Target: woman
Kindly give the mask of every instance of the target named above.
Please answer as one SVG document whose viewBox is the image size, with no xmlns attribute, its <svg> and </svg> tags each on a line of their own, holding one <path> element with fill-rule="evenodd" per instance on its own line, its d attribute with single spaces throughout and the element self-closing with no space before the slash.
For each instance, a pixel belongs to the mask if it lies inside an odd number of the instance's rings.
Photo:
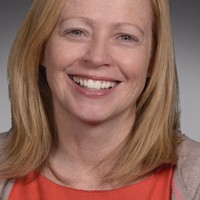
<svg viewBox="0 0 200 200">
<path fill-rule="evenodd" d="M 178 89 L 169 12 L 169 2 L 165 0 L 100 0 L 59 0 L 35 0 L 31 9 L 17 37 L 12 49 L 9 60 L 9 85 L 12 110 L 12 127 L 10 131 L 1 135 L 1 156 L 0 160 L 1 194 L 1 199 L 38 199 L 134 199 L 142 200 L 149 199 L 200 199 L 200 168 L 200 144 L 181 135 L 179 128 Z"/>
</svg>

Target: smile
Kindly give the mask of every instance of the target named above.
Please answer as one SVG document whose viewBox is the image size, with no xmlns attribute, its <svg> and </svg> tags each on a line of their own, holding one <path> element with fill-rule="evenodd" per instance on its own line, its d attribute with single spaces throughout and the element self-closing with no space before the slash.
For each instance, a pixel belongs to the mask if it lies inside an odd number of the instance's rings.
<svg viewBox="0 0 200 200">
<path fill-rule="evenodd" d="M 117 85 L 117 82 L 115 81 L 110 81 L 94 80 L 85 78 L 74 76 L 70 76 L 71 79 L 78 85 L 82 87 L 84 87 L 90 89 L 100 90 L 105 89 L 105 90 L 110 89 L 111 89 Z"/>
</svg>

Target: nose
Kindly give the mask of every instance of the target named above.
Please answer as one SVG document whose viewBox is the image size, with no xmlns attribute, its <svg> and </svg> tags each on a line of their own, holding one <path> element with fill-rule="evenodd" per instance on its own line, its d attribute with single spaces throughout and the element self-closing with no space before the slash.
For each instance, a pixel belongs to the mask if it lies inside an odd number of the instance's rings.
<svg viewBox="0 0 200 200">
<path fill-rule="evenodd" d="M 112 64 L 112 58 L 109 46 L 109 41 L 102 37 L 99 37 L 97 38 L 92 39 L 89 45 L 86 53 L 84 58 L 86 62 L 94 67 L 109 66 Z"/>
</svg>

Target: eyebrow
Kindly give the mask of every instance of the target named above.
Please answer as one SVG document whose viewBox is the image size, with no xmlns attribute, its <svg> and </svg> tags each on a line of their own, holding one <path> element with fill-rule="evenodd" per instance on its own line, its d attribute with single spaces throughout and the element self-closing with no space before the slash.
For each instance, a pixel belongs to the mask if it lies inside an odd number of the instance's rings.
<svg viewBox="0 0 200 200">
<path fill-rule="evenodd" d="M 70 16 L 72 17 L 67 17 L 62 19 L 59 24 L 60 25 L 64 22 L 70 20 L 79 19 L 77 20 L 83 21 L 87 24 L 91 26 L 91 25 L 96 22 L 92 19 L 85 17 L 80 17 Z M 118 23 L 114 23 L 110 24 L 117 28 L 120 28 L 124 26 L 129 26 L 136 27 L 144 36 L 144 32 L 141 27 L 135 24 L 134 24 L 127 22 L 116 22 Z"/>
<path fill-rule="evenodd" d="M 87 18 L 83 17 L 79 17 L 71 16 L 72 17 L 67 17 L 61 20 L 59 24 L 62 24 L 63 22 L 71 20 L 76 19 L 83 21 L 90 25 L 94 22 L 94 20 Z"/>
<path fill-rule="evenodd" d="M 143 32 L 142 27 L 141 29 L 139 25 L 138 27 L 138 25 L 126 22 L 117 22 L 119 23 L 115 23 L 114 26 L 114 27 L 119 28 L 123 27 L 124 26 L 129 26 L 136 27 L 144 36 L 144 30 Z"/>
</svg>

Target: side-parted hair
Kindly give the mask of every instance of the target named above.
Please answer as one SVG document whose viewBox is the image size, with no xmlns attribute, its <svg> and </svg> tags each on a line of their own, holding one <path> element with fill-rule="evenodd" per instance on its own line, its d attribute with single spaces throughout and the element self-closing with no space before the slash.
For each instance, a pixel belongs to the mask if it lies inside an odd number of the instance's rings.
<svg viewBox="0 0 200 200">
<path fill-rule="evenodd" d="M 53 148 L 57 145 L 57 134 L 53 110 L 51 93 L 46 78 L 45 69 L 40 65 L 40 61 L 43 55 L 46 43 L 58 22 L 60 16 L 66 2 L 65 0 L 34 0 L 33 4 L 25 20 L 20 29 L 12 48 L 9 59 L 8 66 L 9 91 L 11 103 L 12 121 L 12 126 L 8 134 L 8 139 L 4 149 L 3 156 L 0 157 L 0 176 L 4 178 L 16 178 L 21 177 L 36 169 L 41 171 L 47 164 Z M 163 165 L 172 165 L 176 164 L 178 158 L 177 151 L 178 144 L 180 143 L 180 137 L 178 133 L 180 128 L 179 119 L 179 106 L 178 83 L 174 55 L 170 17 L 169 0 L 151 0 L 152 7 L 153 33 L 153 47 L 152 56 L 150 64 L 150 75 L 147 79 L 145 87 L 137 102 L 136 122 L 135 121 L 127 143 L 121 151 L 119 156 L 112 170 L 106 175 L 105 179 L 120 179 L 125 182 L 129 181 L 134 177 L 136 180 L 149 174 Z"/>
</svg>

